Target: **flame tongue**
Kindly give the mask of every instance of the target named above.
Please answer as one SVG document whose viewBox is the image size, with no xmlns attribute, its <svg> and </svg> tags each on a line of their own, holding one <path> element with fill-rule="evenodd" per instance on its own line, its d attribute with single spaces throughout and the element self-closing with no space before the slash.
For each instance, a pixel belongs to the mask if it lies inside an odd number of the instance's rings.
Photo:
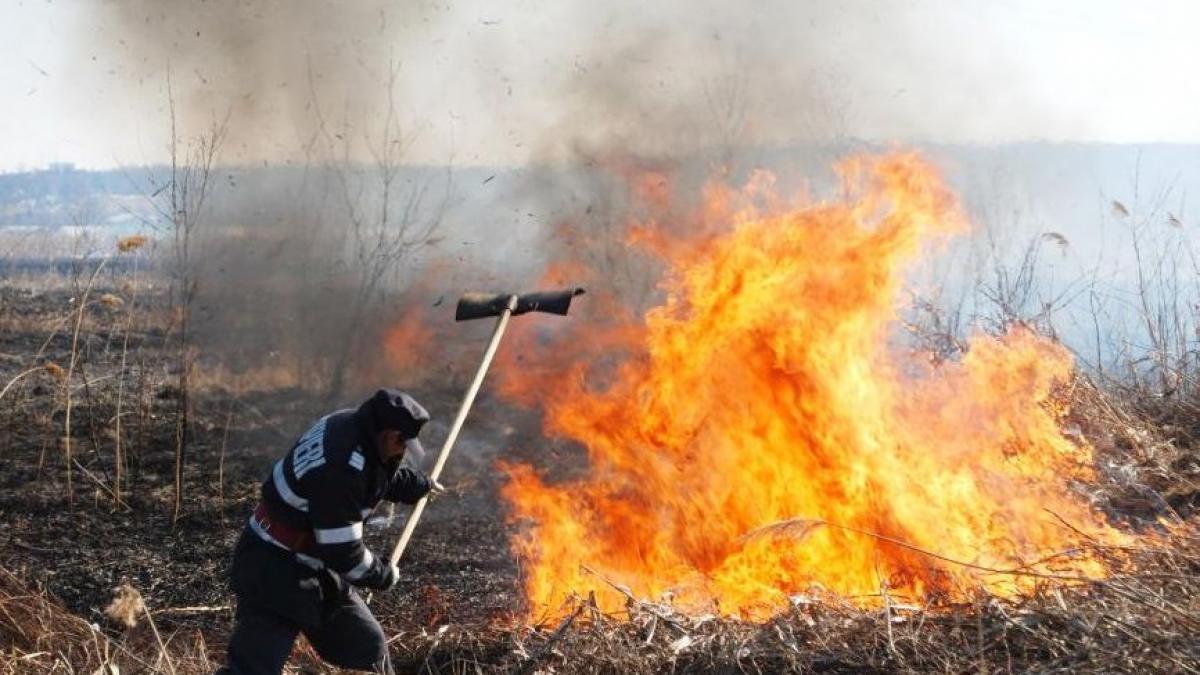
<svg viewBox="0 0 1200 675">
<path fill-rule="evenodd" d="M 846 596 L 878 596 L 881 590 L 916 597 L 960 597 L 980 586 L 999 594 L 1019 594 L 1033 583 L 1032 577 L 990 573 L 981 567 L 1102 575 L 1100 562 L 1085 556 L 1034 562 L 1071 547 L 1072 534 L 1059 519 L 1105 542 L 1121 538 L 1066 487 L 1066 478 L 1086 478 L 1091 453 L 1061 435 L 1053 387 L 1070 375 L 1071 361 L 1064 349 L 1022 330 L 1000 339 L 977 337 L 963 361 L 934 368 L 899 356 L 888 342 L 896 320 L 895 299 L 905 272 L 930 241 L 966 229 L 955 201 L 932 170 L 912 154 L 850 160 L 839 167 L 852 195 L 846 202 L 735 213 L 726 234 L 677 244 L 654 242 L 670 269 L 663 283 L 667 299 L 639 324 L 618 329 L 637 348 L 602 390 L 585 388 L 579 377 L 555 378 L 562 390 L 545 393 L 547 430 L 584 444 L 591 464 L 586 479 L 547 485 L 528 466 L 511 466 L 504 494 L 515 520 L 529 523 L 513 544 L 523 564 L 529 608 L 536 617 L 555 613 L 567 594 L 595 592 L 603 609 L 618 610 L 624 601 L 604 580 L 622 584 L 643 598 L 669 595 L 685 607 L 763 618 L 785 606 L 787 596 L 818 588 Z M 521 371 L 505 371 L 508 387 L 520 388 Z"/>
</svg>

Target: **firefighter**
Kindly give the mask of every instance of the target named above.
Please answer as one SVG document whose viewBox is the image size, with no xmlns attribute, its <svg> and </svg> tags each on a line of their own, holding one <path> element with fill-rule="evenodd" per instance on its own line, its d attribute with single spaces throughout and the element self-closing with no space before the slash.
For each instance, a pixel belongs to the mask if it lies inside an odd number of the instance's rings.
<svg viewBox="0 0 1200 675">
<path fill-rule="evenodd" d="M 414 467 L 424 453 L 417 437 L 430 415 L 408 393 L 382 388 L 358 408 L 338 411 L 321 418 L 299 438 L 285 456 L 275 464 L 262 485 L 261 498 L 235 548 L 230 581 L 237 598 L 235 625 L 228 647 L 228 663 L 222 672 L 234 674 L 281 673 L 297 636 L 301 632 L 324 660 L 338 667 L 384 673 L 392 672 L 383 630 L 354 587 L 385 590 L 395 585 L 399 573 L 386 557 L 373 554 L 362 542 L 363 521 L 381 500 L 412 504 L 440 486 L 420 472 L 400 464 L 407 455 Z"/>
</svg>

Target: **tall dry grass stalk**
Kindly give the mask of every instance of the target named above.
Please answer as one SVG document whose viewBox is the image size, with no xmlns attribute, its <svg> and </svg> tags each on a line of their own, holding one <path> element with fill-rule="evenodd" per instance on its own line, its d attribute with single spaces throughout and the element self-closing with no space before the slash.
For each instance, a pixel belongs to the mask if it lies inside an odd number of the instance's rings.
<svg viewBox="0 0 1200 675">
<path fill-rule="evenodd" d="M 113 488 L 114 508 L 121 508 L 122 480 L 124 476 L 125 460 L 123 453 L 123 436 L 122 421 L 124 397 L 124 385 L 130 334 L 135 314 L 138 286 L 138 266 L 139 258 L 135 255 L 133 265 L 133 273 L 130 289 L 130 299 L 127 306 L 123 332 L 122 350 L 118 375 L 118 384 L 114 428 L 115 443 L 114 450 L 114 481 Z M 117 241 L 117 250 L 122 253 L 137 252 L 147 241 L 146 236 L 133 235 Z"/>
<path fill-rule="evenodd" d="M 105 257 L 97 266 L 90 276 L 86 285 L 80 295 L 75 314 L 75 322 L 72 337 L 70 357 L 63 384 L 65 403 L 64 434 L 64 453 L 65 459 L 68 503 L 74 506 L 73 463 L 71 435 L 72 431 L 72 408 L 73 404 L 71 386 L 71 381 L 79 359 L 79 337 L 88 302 L 88 297 L 100 273 L 106 265 L 110 258 Z"/>
</svg>

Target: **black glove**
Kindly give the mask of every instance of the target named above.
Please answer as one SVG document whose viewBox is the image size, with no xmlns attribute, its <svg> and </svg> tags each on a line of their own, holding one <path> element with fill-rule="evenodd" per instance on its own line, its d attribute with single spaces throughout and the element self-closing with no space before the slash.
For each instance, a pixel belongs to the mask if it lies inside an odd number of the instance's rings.
<svg viewBox="0 0 1200 675">
<path fill-rule="evenodd" d="M 399 577 L 398 572 L 398 567 L 394 565 L 389 564 L 385 567 L 381 583 L 380 590 L 391 590 L 398 582 Z"/>
<path fill-rule="evenodd" d="M 434 488 L 434 484 L 429 477 L 422 473 L 404 467 L 398 469 L 393 475 L 384 498 L 389 501 L 407 504 L 414 504 L 427 494 Z"/>
<path fill-rule="evenodd" d="M 390 564 L 386 561 L 377 561 L 370 573 L 357 583 L 362 587 L 385 591 L 390 589 L 395 586 L 398 581 L 398 567 Z"/>
</svg>

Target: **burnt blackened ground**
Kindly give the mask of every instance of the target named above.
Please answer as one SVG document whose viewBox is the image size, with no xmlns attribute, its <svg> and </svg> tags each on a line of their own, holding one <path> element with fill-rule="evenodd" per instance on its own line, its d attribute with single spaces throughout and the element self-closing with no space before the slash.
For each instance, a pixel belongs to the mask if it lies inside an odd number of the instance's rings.
<svg viewBox="0 0 1200 675">
<path fill-rule="evenodd" d="M 65 402 L 62 372 L 71 360 L 71 293 L 5 290 L 0 318 L 0 388 L 18 378 L 0 402 L 0 565 L 60 600 L 72 612 L 113 631 L 118 630 L 102 615 L 117 585 L 126 580 L 142 592 L 164 631 L 202 629 L 210 646 L 221 645 L 232 623 L 232 600 L 225 581 L 231 549 L 258 497 L 259 484 L 273 463 L 310 422 L 325 412 L 315 394 L 295 388 L 231 393 L 213 385 L 193 393 L 192 436 L 185 463 L 185 504 L 178 519 L 173 519 L 174 421 L 180 395 L 172 372 L 170 335 L 160 327 L 131 329 L 127 349 L 121 317 L 101 307 L 88 310 L 78 345 L 79 361 L 72 379 L 72 495 L 68 498 L 63 437 Z M 397 589 L 373 596 L 372 607 L 392 633 L 431 630 L 448 623 L 484 626 L 509 622 L 519 610 L 518 572 L 510 554 L 494 459 L 501 452 L 529 453 L 532 445 L 514 441 L 516 428 L 534 428 L 529 414 L 506 409 L 484 393 L 479 400 L 442 479 L 449 492 L 430 504 L 403 561 Z M 458 404 L 459 387 L 442 383 L 415 391 L 436 416 L 425 436 L 428 449 L 436 451 Z M 385 555 L 399 535 L 408 508 L 398 506 L 391 523 L 368 526 L 367 539 L 373 549 Z M 120 396 L 124 463 L 122 506 L 114 505 L 111 490 L 115 473 L 115 423 Z M 115 376 L 123 352 L 127 371 L 123 381 Z"/>
<path fill-rule="evenodd" d="M 173 523 L 166 493 L 160 501 L 130 500 L 130 509 L 112 510 L 109 501 L 78 503 L 72 508 L 65 505 L 57 485 L 31 475 L 25 485 L 0 489 L 0 520 L 6 545 L 0 548 L 0 565 L 36 582 L 77 614 L 102 622 L 101 613 L 119 582 L 128 581 L 143 592 L 151 606 L 165 612 L 180 627 L 216 627 L 229 620 L 229 612 L 219 609 L 230 604 L 225 578 L 230 550 L 257 498 L 257 476 L 243 475 L 222 505 L 215 497 L 204 497 L 186 507 L 185 514 Z M 454 623 L 488 622 L 512 615 L 516 594 L 516 568 L 508 553 L 505 526 L 493 490 L 459 495 L 452 471 L 446 478 L 450 493 L 431 504 L 405 556 L 397 589 L 389 594 L 377 594 L 373 605 L 383 621 L 398 630 Z M 378 552 L 386 552 L 399 534 L 405 510 L 398 507 L 398 516 L 390 526 L 368 527 L 368 542 Z M 7 476 L 16 473 L 7 455 L 0 468 Z M 177 611 L 184 607 L 213 609 Z"/>
</svg>

